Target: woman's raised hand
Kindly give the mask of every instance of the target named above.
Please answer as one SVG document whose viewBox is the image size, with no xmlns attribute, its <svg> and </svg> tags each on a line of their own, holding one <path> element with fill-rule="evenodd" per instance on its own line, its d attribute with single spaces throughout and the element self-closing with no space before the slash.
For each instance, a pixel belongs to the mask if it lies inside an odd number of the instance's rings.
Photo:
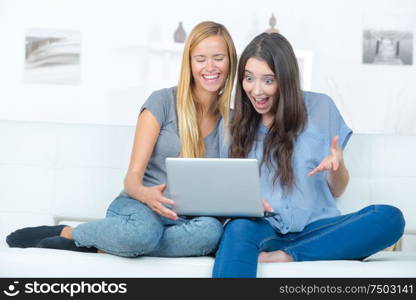
<svg viewBox="0 0 416 300">
<path fill-rule="evenodd" d="M 343 151 L 338 145 L 339 136 L 335 136 L 332 140 L 331 144 L 330 149 L 331 154 L 324 158 L 318 166 L 306 175 L 310 176 L 323 171 L 330 170 L 336 171 L 343 160 Z"/>
<path fill-rule="evenodd" d="M 173 205 L 174 201 L 170 199 L 163 196 L 163 192 L 166 188 L 167 184 L 162 184 L 157 186 L 147 187 L 141 187 L 141 192 L 142 196 L 141 199 L 143 203 L 144 203 L 151 209 L 158 214 L 169 219 L 173 220 L 177 220 L 178 216 L 175 212 L 170 209 L 166 208 L 163 204 Z"/>
</svg>

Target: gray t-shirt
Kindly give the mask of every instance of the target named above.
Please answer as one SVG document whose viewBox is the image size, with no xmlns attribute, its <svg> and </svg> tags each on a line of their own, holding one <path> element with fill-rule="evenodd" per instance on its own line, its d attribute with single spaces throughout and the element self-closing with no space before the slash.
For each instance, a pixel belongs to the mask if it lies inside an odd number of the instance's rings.
<svg viewBox="0 0 416 300">
<path fill-rule="evenodd" d="M 146 168 L 143 179 L 143 186 L 152 186 L 167 183 L 167 177 L 165 161 L 166 157 L 178 157 L 180 152 L 180 141 L 178 133 L 176 101 L 176 87 L 172 87 L 159 90 L 152 93 L 142 106 L 140 112 L 146 109 L 150 111 L 156 118 L 160 125 L 160 133 L 151 157 Z M 214 158 L 219 156 L 219 149 L 218 128 L 221 118 L 220 116 L 214 129 L 209 135 L 205 137 L 206 157 Z M 168 195 L 168 189 L 163 193 Z"/>
</svg>

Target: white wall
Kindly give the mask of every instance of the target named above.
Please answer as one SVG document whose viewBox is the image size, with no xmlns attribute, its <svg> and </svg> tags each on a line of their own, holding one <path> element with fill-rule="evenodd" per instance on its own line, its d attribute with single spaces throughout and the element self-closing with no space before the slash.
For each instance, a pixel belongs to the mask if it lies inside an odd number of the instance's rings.
<svg viewBox="0 0 416 300">
<path fill-rule="evenodd" d="M 362 30 L 370 15 L 381 16 L 395 15 L 416 35 L 416 2 L 412 0 L 370 0 L 366 1 L 350 0 L 296 0 L 292 1 L 272 0 L 243 1 L 239 0 L 220 1 L 182 0 L 171 1 L 163 0 L 144 1 L 122 0 L 0 0 L 0 119 L 103 124 L 134 125 L 140 106 L 152 90 L 175 84 L 179 55 L 147 54 L 146 49 L 155 45 L 172 45 L 172 35 L 179 21 L 183 21 L 185 29 L 188 33 L 195 24 L 208 19 L 223 23 L 230 30 L 239 51 L 257 34 L 268 28 L 268 19 L 273 11 L 277 19 L 277 27 L 291 42 L 294 48 L 312 50 L 314 54 L 313 61 L 312 90 L 328 93 L 334 99 L 346 120 L 356 133 L 416 134 L 416 92 L 414 85 L 416 77 L 415 54 L 413 54 L 414 66 L 362 65 Z M 81 66 L 82 72 L 82 83 L 78 86 L 23 84 L 24 50 L 24 30 L 28 28 L 43 28 L 80 30 L 82 38 Z"/>
</svg>

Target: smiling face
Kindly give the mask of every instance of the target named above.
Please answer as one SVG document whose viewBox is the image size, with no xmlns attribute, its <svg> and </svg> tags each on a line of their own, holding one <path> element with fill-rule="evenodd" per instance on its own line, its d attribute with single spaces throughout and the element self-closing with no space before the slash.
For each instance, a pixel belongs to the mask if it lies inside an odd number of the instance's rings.
<svg viewBox="0 0 416 300">
<path fill-rule="evenodd" d="M 248 58 L 244 71 L 242 86 L 246 94 L 250 100 L 255 110 L 262 115 L 263 124 L 270 123 L 265 121 L 273 118 L 273 114 L 271 110 L 274 104 L 277 100 L 278 84 L 275 73 L 271 70 L 266 62 L 257 58 Z"/>
<path fill-rule="evenodd" d="M 229 60 L 226 43 L 222 37 L 217 35 L 213 35 L 203 40 L 197 44 L 191 52 L 191 64 L 192 74 L 195 85 L 195 89 L 201 92 L 206 92 L 215 93 L 219 92 L 224 85 L 229 73 Z"/>
</svg>

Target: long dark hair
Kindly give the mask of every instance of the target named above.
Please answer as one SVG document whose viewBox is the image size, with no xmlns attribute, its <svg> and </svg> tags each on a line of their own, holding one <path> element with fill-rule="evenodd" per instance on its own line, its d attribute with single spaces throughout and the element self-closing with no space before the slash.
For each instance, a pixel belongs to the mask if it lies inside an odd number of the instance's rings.
<svg viewBox="0 0 416 300">
<path fill-rule="evenodd" d="M 268 167 L 275 170 L 273 185 L 278 181 L 284 191 L 291 191 L 294 185 L 294 175 L 292 163 L 295 142 L 298 135 L 305 128 L 307 120 L 307 114 L 302 92 L 300 86 L 299 71 L 296 57 L 288 40 L 279 33 L 262 33 L 253 39 L 245 49 L 241 55 L 238 68 L 234 115 L 230 125 L 231 140 L 229 153 L 229 157 L 242 158 L 246 157 L 257 140 L 257 134 L 261 119 L 261 115 L 257 113 L 242 87 L 246 64 L 249 58 L 255 58 L 265 61 L 276 76 L 278 88 L 276 99 L 271 111 L 275 115 L 264 140 L 263 157 L 260 167 L 265 162 Z"/>
</svg>

